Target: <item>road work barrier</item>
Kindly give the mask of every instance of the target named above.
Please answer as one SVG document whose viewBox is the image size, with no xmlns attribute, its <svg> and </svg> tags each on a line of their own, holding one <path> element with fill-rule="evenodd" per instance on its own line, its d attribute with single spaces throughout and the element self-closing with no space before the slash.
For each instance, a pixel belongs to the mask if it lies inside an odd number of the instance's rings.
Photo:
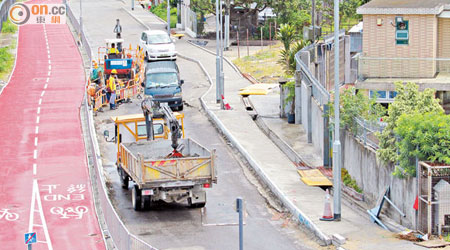
<svg viewBox="0 0 450 250">
<path fill-rule="evenodd" d="M 113 241 L 114 247 L 120 250 L 158 250 L 140 239 L 129 231 L 118 215 L 108 197 L 108 190 L 103 173 L 103 169 L 100 151 L 95 130 L 93 115 L 93 110 L 89 107 L 88 95 L 85 95 L 83 106 L 85 111 L 85 120 L 87 121 L 88 143 L 91 150 L 90 155 L 94 166 L 93 171 L 89 171 L 92 177 L 93 187 L 98 190 L 94 190 L 94 196 L 99 205 L 96 204 L 97 217 L 106 223 L 106 227 L 100 223 L 103 230 L 103 234 L 104 238 L 110 237 Z M 67 5 L 67 16 L 76 32 L 81 39 L 82 49 L 88 55 L 90 63 L 92 60 L 92 55 L 90 46 L 83 31 L 80 30 L 78 20 L 74 15 L 69 5 Z M 86 84 L 90 84 L 88 80 Z"/>
</svg>

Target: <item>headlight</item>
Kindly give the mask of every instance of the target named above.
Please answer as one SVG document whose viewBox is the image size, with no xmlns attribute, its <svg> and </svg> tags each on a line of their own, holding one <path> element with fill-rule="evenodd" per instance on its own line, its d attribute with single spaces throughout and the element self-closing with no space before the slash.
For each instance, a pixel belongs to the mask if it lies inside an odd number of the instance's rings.
<svg viewBox="0 0 450 250">
<path fill-rule="evenodd" d="M 175 93 L 174 96 L 175 97 L 182 97 L 182 92 L 177 92 L 179 93 Z"/>
</svg>

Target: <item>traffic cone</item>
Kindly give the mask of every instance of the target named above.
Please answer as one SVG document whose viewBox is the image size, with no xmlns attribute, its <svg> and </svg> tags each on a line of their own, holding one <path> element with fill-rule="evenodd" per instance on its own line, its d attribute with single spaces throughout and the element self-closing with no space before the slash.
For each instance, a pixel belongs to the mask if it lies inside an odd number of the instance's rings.
<svg viewBox="0 0 450 250">
<path fill-rule="evenodd" d="M 228 102 L 226 101 L 223 95 L 221 95 L 222 100 L 224 104 L 225 110 L 231 110 L 232 109 Z"/>
<path fill-rule="evenodd" d="M 320 220 L 325 221 L 332 221 L 333 219 L 333 217 L 331 209 L 331 205 L 330 198 L 329 189 L 327 189 L 326 192 L 324 207 L 324 212 L 322 218 L 320 218 Z"/>
</svg>

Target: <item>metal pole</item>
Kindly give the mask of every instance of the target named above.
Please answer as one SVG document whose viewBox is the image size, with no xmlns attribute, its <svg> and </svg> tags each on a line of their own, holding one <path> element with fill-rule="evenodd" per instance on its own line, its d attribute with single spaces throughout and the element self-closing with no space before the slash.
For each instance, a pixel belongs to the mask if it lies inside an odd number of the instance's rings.
<svg viewBox="0 0 450 250">
<path fill-rule="evenodd" d="M 28 244 L 27 246 L 29 247 L 26 249 L 31 250 L 32 250 L 32 244 Z"/>
<path fill-rule="evenodd" d="M 220 103 L 221 98 L 220 93 L 220 78 L 221 73 L 220 68 L 220 42 L 219 23 L 219 0 L 216 0 L 216 103 Z"/>
<path fill-rule="evenodd" d="M 239 35 L 239 31 L 236 32 L 237 36 L 237 43 L 238 55 L 238 59 L 240 59 L 240 46 Z"/>
<path fill-rule="evenodd" d="M 167 0 L 167 30 L 170 37 L 170 0 Z"/>
<path fill-rule="evenodd" d="M 246 39 L 247 49 L 247 56 L 249 56 L 249 31 L 247 28 L 247 35 Z"/>
<path fill-rule="evenodd" d="M 238 197 L 236 201 L 237 202 L 236 207 L 237 205 L 237 211 L 239 214 L 239 249 L 242 250 L 243 250 L 243 209 L 243 199 L 239 197 Z"/>
<path fill-rule="evenodd" d="M 312 0 L 312 13 L 311 15 L 312 19 L 311 24 L 312 22 L 313 33 L 313 37 L 312 41 L 314 42 L 316 37 L 315 20 L 315 0 Z"/>
<path fill-rule="evenodd" d="M 228 50 L 229 48 L 230 30 L 230 0 L 226 0 L 225 17 L 225 50 Z"/>
<path fill-rule="evenodd" d="M 223 5 L 221 1 L 219 6 L 220 10 L 220 56 L 220 67 L 221 65 L 220 72 L 220 92 L 221 96 L 224 96 L 224 73 L 223 69 L 224 65 L 224 61 L 223 57 L 224 57 L 223 53 L 224 49 L 224 35 L 223 26 L 224 28 L 223 21 Z M 221 99 L 221 109 L 225 109 L 223 100 L 221 97 L 220 101 Z"/>
<path fill-rule="evenodd" d="M 261 50 L 263 50 L 263 28 L 262 26 L 260 30 L 261 42 Z"/>
<path fill-rule="evenodd" d="M 131 10 L 134 10 L 134 0 L 132 0 L 131 3 Z"/>
<path fill-rule="evenodd" d="M 334 72 L 335 80 L 335 98 L 334 102 L 335 116 L 335 134 L 334 136 L 335 138 L 333 146 L 333 185 L 334 193 L 333 197 L 334 203 L 334 220 L 339 221 L 341 220 L 341 152 L 340 131 L 340 117 L 339 102 L 340 98 L 339 87 L 339 25 L 339 0 L 334 0 L 334 41 L 335 51 L 334 66 L 335 74 Z"/>
</svg>

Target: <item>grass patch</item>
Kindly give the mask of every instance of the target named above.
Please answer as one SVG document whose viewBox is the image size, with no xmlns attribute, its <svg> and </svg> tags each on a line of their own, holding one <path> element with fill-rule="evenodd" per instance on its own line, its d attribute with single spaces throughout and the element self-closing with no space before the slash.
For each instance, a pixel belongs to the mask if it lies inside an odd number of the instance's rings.
<svg viewBox="0 0 450 250">
<path fill-rule="evenodd" d="M 284 72 L 281 66 L 277 63 L 280 53 L 281 49 L 281 45 L 277 45 L 270 48 L 266 48 L 252 55 L 233 60 L 233 63 L 243 72 L 249 74 L 259 81 L 265 83 L 278 83 L 278 79 L 283 76 Z"/>
<path fill-rule="evenodd" d="M 12 53 L 10 51 L 11 47 L 9 46 L 5 47 L 0 48 L 0 78 L 2 78 L 6 75 L 4 74 L 9 74 L 14 64 L 14 57 Z"/>
<path fill-rule="evenodd" d="M 362 192 L 361 188 L 357 185 L 356 181 L 353 179 L 352 178 L 346 169 L 342 168 L 341 173 L 341 177 L 344 184 L 345 185 L 349 187 L 354 189 L 356 192 L 361 193 L 363 193 Z"/>
<path fill-rule="evenodd" d="M 162 19 L 166 21 L 167 21 L 167 5 L 165 1 L 164 3 L 157 5 L 159 6 L 153 7 L 152 7 L 150 11 Z M 177 13 L 176 15 L 177 9 L 175 8 L 171 8 L 170 13 L 170 26 L 171 28 L 175 28 L 176 27 L 177 19 Z"/>
<path fill-rule="evenodd" d="M 11 23 L 9 19 L 6 20 L 8 21 L 3 22 L 3 24 L 2 28 L 1 33 L 16 33 L 17 31 L 17 25 L 16 25 L 12 23 Z"/>
</svg>

